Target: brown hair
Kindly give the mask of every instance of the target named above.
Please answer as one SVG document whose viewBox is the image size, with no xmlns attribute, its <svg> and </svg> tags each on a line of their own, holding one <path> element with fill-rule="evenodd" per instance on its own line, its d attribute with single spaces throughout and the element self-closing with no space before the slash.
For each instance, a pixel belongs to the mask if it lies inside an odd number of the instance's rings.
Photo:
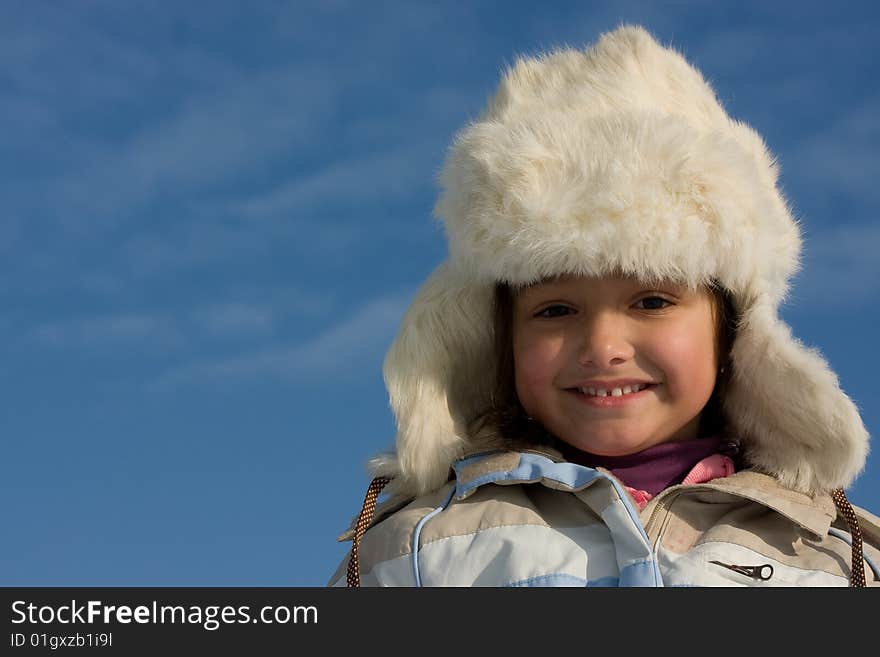
<svg viewBox="0 0 880 657">
<path fill-rule="evenodd" d="M 480 428 L 492 427 L 509 444 L 514 445 L 547 443 L 554 440 L 539 423 L 528 416 L 518 398 L 515 387 L 512 328 L 513 323 L 514 291 L 508 284 L 498 283 L 495 288 L 493 316 L 496 375 L 491 407 L 477 422 Z M 701 437 L 725 433 L 726 424 L 721 401 L 733 373 L 730 357 L 730 350 L 736 337 L 737 315 L 731 293 L 719 284 L 714 283 L 708 287 L 712 297 L 712 307 L 715 330 L 719 369 L 712 394 L 701 412 L 698 435 Z"/>
</svg>

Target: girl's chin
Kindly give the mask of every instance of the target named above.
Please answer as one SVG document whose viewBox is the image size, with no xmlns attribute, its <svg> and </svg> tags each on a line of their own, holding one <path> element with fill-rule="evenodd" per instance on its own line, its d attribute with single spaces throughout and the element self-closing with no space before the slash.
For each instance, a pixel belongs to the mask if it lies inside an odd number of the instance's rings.
<svg viewBox="0 0 880 657">
<path fill-rule="evenodd" d="M 647 449 L 657 444 L 649 439 L 640 438 L 636 439 L 619 438 L 611 438 L 604 440 L 598 440 L 594 437 L 590 440 L 569 441 L 564 438 L 561 439 L 569 449 L 605 457 L 614 457 L 630 455 Z"/>
</svg>

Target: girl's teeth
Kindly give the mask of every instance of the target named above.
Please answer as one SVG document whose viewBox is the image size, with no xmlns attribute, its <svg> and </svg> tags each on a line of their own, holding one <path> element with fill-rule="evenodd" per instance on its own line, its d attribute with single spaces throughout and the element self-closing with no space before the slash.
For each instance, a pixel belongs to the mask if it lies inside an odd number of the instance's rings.
<svg viewBox="0 0 880 657">
<path fill-rule="evenodd" d="M 627 394 L 637 392 L 647 387 L 645 384 L 639 384 L 632 386 L 625 386 L 622 388 L 615 388 L 610 391 L 604 390 L 599 390 L 592 388 L 582 388 L 580 389 L 582 393 L 592 396 L 600 396 L 598 397 L 611 396 L 618 397 Z"/>
</svg>

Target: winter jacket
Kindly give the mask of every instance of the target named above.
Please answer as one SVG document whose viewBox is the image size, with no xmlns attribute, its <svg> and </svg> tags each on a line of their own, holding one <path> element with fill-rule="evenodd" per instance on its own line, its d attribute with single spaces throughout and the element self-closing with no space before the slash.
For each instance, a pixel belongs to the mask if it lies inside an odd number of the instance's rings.
<svg viewBox="0 0 880 657">
<path fill-rule="evenodd" d="M 774 478 L 748 469 L 705 484 L 672 486 L 653 498 L 640 513 L 620 481 L 608 472 L 562 461 L 559 454 L 545 448 L 540 451 L 496 451 L 467 457 L 454 463 L 454 478 L 438 490 L 405 503 L 393 500 L 378 510 L 358 549 L 361 586 L 849 586 L 852 553 L 850 535 L 829 494 L 810 496 L 784 487 Z M 880 520 L 862 509 L 856 509 L 864 541 L 864 566 L 868 585 L 880 586 Z M 350 553 L 329 582 L 344 587 Z M 353 529 L 339 538 L 349 540 Z"/>
</svg>

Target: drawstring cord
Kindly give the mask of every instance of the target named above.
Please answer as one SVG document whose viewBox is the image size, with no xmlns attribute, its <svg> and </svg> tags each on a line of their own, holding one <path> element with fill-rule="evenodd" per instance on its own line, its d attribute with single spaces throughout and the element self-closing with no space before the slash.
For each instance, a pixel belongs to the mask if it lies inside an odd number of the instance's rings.
<svg viewBox="0 0 880 657">
<path fill-rule="evenodd" d="M 851 545 L 852 549 L 850 587 L 867 587 L 865 576 L 862 545 L 862 536 L 856 515 L 843 490 L 843 488 L 832 491 L 831 496 L 839 512 L 847 523 L 852 539 Z"/>
<path fill-rule="evenodd" d="M 357 518 L 350 557 L 347 569 L 347 587 L 360 587 L 358 552 L 360 540 L 372 522 L 378 497 L 382 490 L 392 479 L 384 477 L 376 477 L 370 483 L 360 512 Z"/>
</svg>

